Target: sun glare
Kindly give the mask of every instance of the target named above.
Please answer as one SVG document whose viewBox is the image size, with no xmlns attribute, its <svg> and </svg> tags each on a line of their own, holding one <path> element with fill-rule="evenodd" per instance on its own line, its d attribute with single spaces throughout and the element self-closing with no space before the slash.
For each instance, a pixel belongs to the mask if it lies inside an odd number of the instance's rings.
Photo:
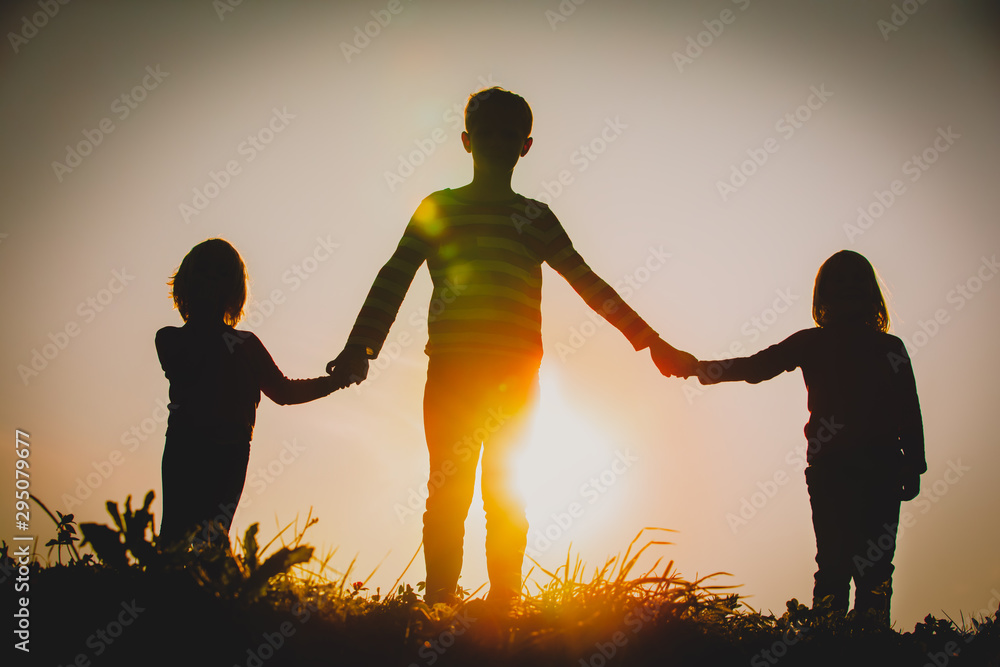
<svg viewBox="0 0 1000 667">
<path fill-rule="evenodd" d="M 609 502 L 618 492 L 609 472 L 620 451 L 613 440 L 587 417 L 580 408 L 569 403 L 561 389 L 561 379 L 557 370 L 543 364 L 540 375 L 540 395 L 533 426 L 518 461 L 517 488 L 526 502 L 528 519 L 532 529 L 529 538 L 529 548 L 533 538 L 554 543 L 567 536 L 572 540 L 579 527 L 597 516 L 589 509 L 594 505 L 600 506 L 602 515 L 613 509 L 614 502 Z"/>
</svg>

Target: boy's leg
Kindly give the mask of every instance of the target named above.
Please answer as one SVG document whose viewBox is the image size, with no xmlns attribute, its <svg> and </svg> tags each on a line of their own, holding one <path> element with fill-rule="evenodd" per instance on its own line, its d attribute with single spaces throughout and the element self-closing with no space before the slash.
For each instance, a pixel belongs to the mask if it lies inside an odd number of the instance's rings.
<svg viewBox="0 0 1000 667">
<path fill-rule="evenodd" d="M 423 516 L 423 538 L 426 568 L 425 599 L 428 603 L 449 602 L 454 598 L 463 560 L 464 525 L 474 492 L 475 476 L 482 440 L 476 432 L 477 412 L 474 399 L 477 378 L 468 365 L 458 360 L 433 358 L 429 362 L 423 405 L 425 433 L 430 463 L 426 510 Z"/>
<path fill-rule="evenodd" d="M 813 607 L 817 606 L 825 597 L 832 596 L 832 608 L 839 611 L 847 611 L 852 568 L 851 509 L 852 499 L 840 472 L 809 467 L 805 470 L 817 547 L 815 580 L 813 595 Z"/>
<path fill-rule="evenodd" d="M 489 598 L 502 604 L 508 602 L 520 593 L 522 568 L 528 528 L 524 502 L 516 488 L 516 454 L 525 439 L 537 397 L 537 364 L 521 367 L 510 365 L 496 386 L 500 389 L 491 392 L 493 399 L 491 430 L 484 445 L 482 473 L 482 491 L 486 521 L 486 554 L 490 588 Z"/>
</svg>

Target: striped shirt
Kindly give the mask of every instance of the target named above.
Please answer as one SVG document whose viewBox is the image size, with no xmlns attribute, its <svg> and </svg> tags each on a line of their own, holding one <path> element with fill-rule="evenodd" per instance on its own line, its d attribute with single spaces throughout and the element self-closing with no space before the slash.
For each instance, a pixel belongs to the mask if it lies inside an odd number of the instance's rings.
<svg viewBox="0 0 1000 667">
<path fill-rule="evenodd" d="M 541 263 L 546 262 L 564 277 L 588 305 L 623 333 L 636 350 L 646 348 L 657 335 L 581 258 L 557 218 L 543 203 L 519 196 L 503 203 L 464 201 L 447 189 L 433 193 L 422 201 L 408 224 L 396 250 L 377 275 L 347 342 L 370 348 L 372 359 L 378 355 L 416 272 L 426 260 L 434 286 L 428 310 L 428 342 L 425 351 L 430 356 L 455 352 L 491 353 L 539 360 L 542 355 L 541 328 Z"/>
</svg>

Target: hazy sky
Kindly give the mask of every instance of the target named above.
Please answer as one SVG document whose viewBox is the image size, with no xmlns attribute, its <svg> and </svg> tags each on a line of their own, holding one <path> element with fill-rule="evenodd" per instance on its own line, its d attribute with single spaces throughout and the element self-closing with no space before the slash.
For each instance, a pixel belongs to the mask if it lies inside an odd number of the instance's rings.
<svg viewBox="0 0 1000 667">
<path fill-rule="evenodd" d="M 39 3 L 9 3 L 2 12 L 3 214 L 0 230 L 0 291 L 6 322 L 0 358 L 0 420 L 10 442 L 17 428 L 31 433 L 31 489 L 51 507 L 104 523 L 104 502 L 159 489 L 167 386 L 152 343 L 157 328 L 180 324 L 165 283 L 192 245 L 222 235 L 242 252 L 253 282 L 247 328 L 255 331 L 288 377 L 315 377 L 340 350 L 369 287 L 423 195 L 470 180 L 472 162 L 460 145 L 461 111 L 469 93 L 495 83 L 525 95 L 535 112 L 534 146 L 515 171 L 514 189 L 551 203 L 583 257 L 668 341 L 703 358 L 751 353 L 810 325 L 811 284 L 821 261 L 844 247 L 867 255 L 891 292 L 893 327 L 912 354 L 924 419 L 929 467 L 918 499 L 902 506 L 906 522 L 897 551 L 893 618 L 906 630 L 928 613 L 975 614 L 1000 600 L 1000 535 L 995 526 L 1000 458 L 995 425 L 1000 234 L 995 160 L 1000 156 L 997 15 L 987 2 L 606 2 L 282 2 L 207 0 L 183 3 L 69 3 L 48 17 Z M 751 605 L 781 613 L 788 598 L 811 599 L 815 549 L 801 459 L 807 397 L 799 371 L 760 385 L 712 386 L 661 377 L 649 359 L 596 317 L 558 275 L 545 269 L 541 406 L 520 482 L 529 500 L 529 552 L 546 568 L 558 567 L 570 546 L 594 567 L 621 550 L 646 525 L 678 530 L 658 553 L 689 576 L 727 570 Z M 427 465 L 420 414 L 430 279 L 421 269 L 367 383 L 301 407 L 260 406 L 237 530 L 259 520 L 263 537 L 311 509 L 321 518 L 306 540 L 324 550 L 340 549 L 330 564 L 343 569 L 357 553 L 357 579 L 380 565 L 371 586 L 391 586 L 419 544 Z M 468 525 L 463 586 L 485 583 L 482 510 L 476 501 Z M 4 490 L 13 487 L 13 446 L 0 455 Z M 48 539 L 50 521 L 35 510 L 30 528 Z M 0 514 L 0 537 L 14 534 L 12 507 Z M 405 580 L 423 579 L 422 557 Z"/>
</svg>

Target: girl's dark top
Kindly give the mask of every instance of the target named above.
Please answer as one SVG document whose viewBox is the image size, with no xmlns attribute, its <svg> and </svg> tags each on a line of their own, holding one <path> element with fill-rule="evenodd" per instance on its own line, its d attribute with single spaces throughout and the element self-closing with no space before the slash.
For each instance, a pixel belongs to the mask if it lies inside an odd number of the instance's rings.
<svg viewBox="0 0 1000 667">
<path fill-rule="evenodd" d="M 262 392 L 275 402 L 282 405 L 304 403 L 330 394 L 334 388 L 329 377 L 298 380 L 290 380 L 284 376 L 260 341 L 253 333 L 237 330 L 222 323 L 201 324 L 190 321 L 181 327 L 165 327 L 156 332 L 155 343 L 160 363 L 169 382 L 169 411 L 167 439 L 176 437 L 249 442 L 252 437 L 256 409 Z"/>
<path fill-rule="evenodd" d="M 804 428 L 808 442 L 807 459 L 809 465 L 837 465 L 887 471 L 905 471 L 920 474 L 926 470 L 922 421 L 911 363 L 902 341 L 895 336 L 859 326 L 828 326 L 799 331 L 781 342 L 748 357 L 700 363 L 698 374 L 702 384 L 739 380 L 755 383 L 770 379 L 785 371 L 801 368 L 808 392 L 809 420 Z"/>
</svg>

